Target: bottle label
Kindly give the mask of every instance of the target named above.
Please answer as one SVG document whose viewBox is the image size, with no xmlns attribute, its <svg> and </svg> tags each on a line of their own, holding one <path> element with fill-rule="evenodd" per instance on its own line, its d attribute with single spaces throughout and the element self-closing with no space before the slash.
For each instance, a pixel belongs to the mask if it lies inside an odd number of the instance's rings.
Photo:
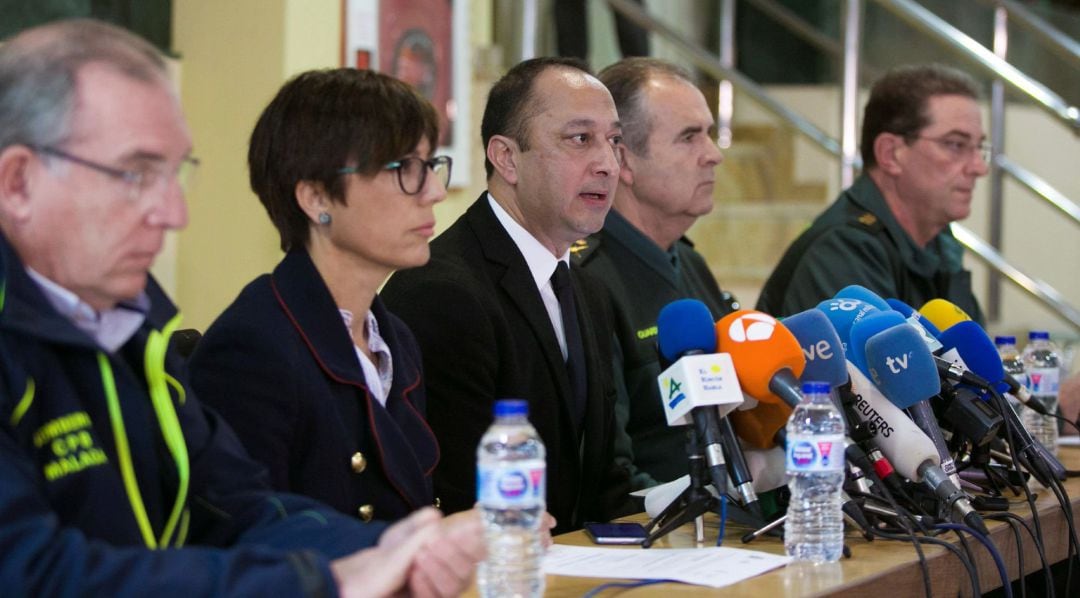
<svg viewBox="0 0 1080 598">
<path fill-rule="evenodd" d="M 845 437 L 841 435 L 820 435 L 806 436 L 790 435 L 787 440 L 786 464 L 788 472 L 796 473 L 813 472 L 832 472 L 843 471 L 845 464 Z"/>
<path fill-rule="evenodd" d="M 521 461 L 499 462 L 486 465 L 478 465 L 477 478 L 477 499 L 482 506 L 490 508 L 530 508 L 544 505 L 546 494 L 546 462 L 542 459 L 519 460 Z"/>
<path fill-rule="evenodd" d="M 1037 396 L 1057 396 L 1059 391 L 1059 380 L 1060 372 L 1059 368 L 1031 368 L 1028 374 L 1031 394 Z"/>
</svg>

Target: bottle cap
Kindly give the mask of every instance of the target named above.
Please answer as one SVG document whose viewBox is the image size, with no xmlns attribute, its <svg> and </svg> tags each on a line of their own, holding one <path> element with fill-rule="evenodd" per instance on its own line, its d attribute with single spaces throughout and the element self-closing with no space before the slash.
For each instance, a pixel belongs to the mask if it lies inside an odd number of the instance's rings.
<svg viewBox="0 0 1080 598">
<path fill-rule="evenodd" d="M 494 409 L 495 417 L 528 416 L 528 405 L 527 401 L 520 399 L 502 399 L 496 401 Z"/>
<path fill-rule="evenodd" d="M 814 381 L 805 381 L 802 385 L 802 391 L 804 395 L 817 394 L 830 394 L 831 390 L 831 386 L 828 382 Z"/>
<path fill-rule="evenodd" d="M 1046 331 L 1030 331 L 1028 337 L 1029 335 L 1029 340 L 1049 340 L 1049 333 Z"/>
<path fill-rule="evenodd" d="M 994 341 L 996 345 L 1016 345 L 1016 337 L 1009 335 L 1002 335 L 1000 336 L 995 336 Z"/>
</svg>

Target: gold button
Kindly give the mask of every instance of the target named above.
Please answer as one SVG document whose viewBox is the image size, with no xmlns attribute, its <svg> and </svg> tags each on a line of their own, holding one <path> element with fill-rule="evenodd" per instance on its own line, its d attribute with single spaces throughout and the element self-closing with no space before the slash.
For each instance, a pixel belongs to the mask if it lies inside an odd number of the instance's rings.
<svg viewBox="0 0 1080 598">
<path fill-rule="evenodd" d="M 358 508 L 358 513 L 362 521 L 369 522 L 373 519 L 374 515 L 374 507 L 369 504 L 365 504 Z"/>
<path fill-rule="evenodd" d="M 433 504 L 435 508 L 441 508 L 441 499 L 438 497 L 436 497 Z"/>
<path fill-rule="evenodd" d="M 350 462 L 352 470 L 356 473 L 362 473 L 366 469 L 367 461 L 365 456 L 360 452 L 356 452 L 351 456 Z"/>
</svg>

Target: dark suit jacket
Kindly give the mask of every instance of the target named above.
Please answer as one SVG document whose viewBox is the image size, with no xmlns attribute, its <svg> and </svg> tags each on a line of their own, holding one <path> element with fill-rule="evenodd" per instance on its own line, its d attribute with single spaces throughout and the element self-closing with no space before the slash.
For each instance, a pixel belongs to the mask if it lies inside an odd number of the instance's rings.
<svg viewBox="0 0 1080 598">
<path fill-rule="evenodd" d="M 369 394 L 356 352 L 338 309 L 322 279 L 304 250 L 289 252 L 271 275 L 262 275 L 247 286 L 200 340 L 190 362 L 193 385 L 201 399 L 219 411 L 236 431 L 251 454 L 269 468 L 274 488 L 314 497 L 345 513 L 356 515 L 361 505 L 372 505 L 374 518 L 392 521 L 433 502 L 432 473 L 439 458 L 438 445 L 423 416 L 426 401 L 417 344 L 407 327 L 375 298 L 372 309 L 392 354 L 394 378 L 386 408 Z M 350 459 L 359 451 L 367 464 L 361 474 L 353 470 Z"/>
<path fill-rule="evenodd" d="M 601 520 L 626 512 L 629 483 L 625 473 L 613 468 L 614 390 L 611 377 L 610 318 L 606 304 L 596 299 L 603 290 L 574 267 L 571 271 L 587 362 L 588 395 L 583 430 L 578 430 L 572 418 L 570 384 L 555 333 L 524 258 L 491 210 L 485 194 L 456 222 L 432 243 L 432 260 L 424 267 L 395 273 L 381 293 L 386 302 L 414 331 L 421 347 L 429 397 L 428 419 L 442 447 L 442 457 L 435 474 L 435 489 L 449 513 L 470 508 L 475 502 L 476 451 L 482 435 L 493 420 L 493 401 L 503 398 L 523 398 L 529 402 L 529 418 L 537 430 L 547 450 L 547 508 L 558 520 L 557 532 L 579 528 L 585 520 Z"/>
</svg>

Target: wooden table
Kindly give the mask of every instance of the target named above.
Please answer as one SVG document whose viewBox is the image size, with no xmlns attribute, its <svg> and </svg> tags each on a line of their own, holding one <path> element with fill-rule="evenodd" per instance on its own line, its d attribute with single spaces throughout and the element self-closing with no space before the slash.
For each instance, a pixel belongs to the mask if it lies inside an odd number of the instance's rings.
<svg viewBox="0 0 1080 598">
<path fill-rule="evenodd" d="M 881 540 L 867 541 L 855 533 L 848 533 L 847 541 L 854 555 L 835 565 L 785 567 L 734 585 L 718 589 L 672 583 L 652 585 L 624 591 L 618 596 L 696 596 L 709 595 L 762 598 L 829 595 L 889 598 L 924 595 L 922 575 L 912 544 Z M 942 547 L 923 544 L 935 596 L 970 595 L 971 587 L 966 570 L 952 554 Z M 1042 490 L 1037 498 L 1047 560 L 1051 563 L 1065 560 L 1068 548 L 1068 530 L 1062 510 L 1051 492 Z M 1019 578 L 1016 539 L 1007 523 L 987 520 L 992 540 L 1001 554 L 1011 580 Z M 594 587 L 611 580 L 548 576 L 545 597 L 580 596 Z M 976 540 L 968 538 L 979 573 L 981 589 L 985 592 L 1001 586 L 1000 576 L 989 553 Z M 781 540 L 771 537 L 760 538 L 746 546 L 738 540 L 748 529 L 728 521 L 724 546 L 744 547 L 776 554 L 785 553 Z M 657 542 L 651 550 L 695 547 L 692 524 L 679 529 Z M 1022 530 L 1026 574 L 1041 570 L 1041 564 L 1029 534 Z M 1060 459 L 1071 470 L 1080 469 L 1080 448 L 1061 447 Z M 1080 479 L 1070 479 L 1066 483 L 1074 515 L 1080 512 Z M 571 545 L 593 545 L 581 531 L 558 536 L 555 543 Z M 1022 497 L 1009 509 L 1031 524 L 1031 514 Z M 706 520 L 706 538 L 716 539 L 717 519 Z M 939 536 L 959 546 L 955 533 Z M 643 514 L 626 519 L 644 522 L 648 518 Z M 622 549 L 641 550 L 637 546 Z"/>
</svg>

